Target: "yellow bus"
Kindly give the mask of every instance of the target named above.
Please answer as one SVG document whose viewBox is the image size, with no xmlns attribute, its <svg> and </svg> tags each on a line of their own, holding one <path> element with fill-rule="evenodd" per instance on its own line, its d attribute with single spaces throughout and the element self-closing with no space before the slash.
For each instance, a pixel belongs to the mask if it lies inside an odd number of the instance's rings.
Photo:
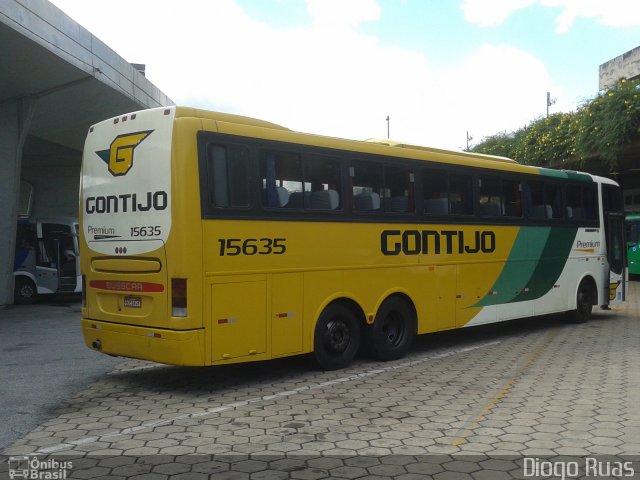
<svg viewBox="0 0 640 480">
<path fill-rule="evenodd" d="M 355 141 L 298 133 L 266 121 L 182 107 L 143 110 L 107 120 L 91 127 L 84 148 L 80 209 L 83 288 L 82 327 L 86 345 L 102 353 L 178 365 L 215 365 L 262 360 L 311 353 L 323 370 L 347 367 L 360 349 L 384 361 L 404 356 L 416 335 L 548 313 L 567 312 L 575 321 L 586 321 L 594 307 L 624 300 L 624 256 L 622 196 L 616 182 L 582 173 L 525 166 L 504 158 L 435 149 L 389 141 Z"/>
</svg>

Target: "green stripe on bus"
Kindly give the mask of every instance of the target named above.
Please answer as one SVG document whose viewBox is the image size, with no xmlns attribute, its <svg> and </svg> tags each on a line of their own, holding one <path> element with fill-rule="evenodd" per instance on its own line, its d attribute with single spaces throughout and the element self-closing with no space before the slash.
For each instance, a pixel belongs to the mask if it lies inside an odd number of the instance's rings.
<svg viewBox="0 0 640 480">
<path fill-rule="evenodd" d="M 589 183 L 594 183 L 593 178 L 589 175 L 583 173 L 572 171 L 556 170 L 540 167 L 538 169 L 540 175 L 548 177 L 556 178 L 578 182 Z"/>
<path fill-rule="evenodd" d="M 538 168 L 540 175 L 544 176 L 556 178 L 564 179 L 568 178 L 566 172 L 558 170 L 549 169 L 541 167 Z"/>
<path fill-rule="evenodd" d="M 552 229 L 544 249 L 540 260 L 535 270 L 533 278 L 527 286 L 529 291 L 524 293 L 519 301 L 535 299 L 539 298 L 546 294 L 555 284 L 563 270 L 567 261 L 576 236 L 578 229 L 569 227 L 558 227 Z"/>
<path fill-rule="evenodd" d="M 594 182 L 593 178 L 589 175 L 582 173 L 570 171 L 569 171 L 567 172 L 566 172 L 568 180 L 577 181 L 587 183 L 594 183 Z"/>
<path fill-rule="evenodd" d="M 578 229 L 569 227 L 523 227 L 518 234 L 504 268 L 497 280 L 491 289 L 491 293 L 475 305 L 477 307 L 534 300 L 543 296 L 552 289 L 563 270 L 574 242 Z"/>
<path fill-rule="evenodd" d="M 528 284 L 535 271 L 538 261 L 541 257 L 552 227 L 522 227 L 518 232 L 507 261 L 500 275 L 491 290 L 498 293 L 486 297 L 474 306 L 483 306 L 515 302 L 520 292 L 519 287 Z"/>
</svg>

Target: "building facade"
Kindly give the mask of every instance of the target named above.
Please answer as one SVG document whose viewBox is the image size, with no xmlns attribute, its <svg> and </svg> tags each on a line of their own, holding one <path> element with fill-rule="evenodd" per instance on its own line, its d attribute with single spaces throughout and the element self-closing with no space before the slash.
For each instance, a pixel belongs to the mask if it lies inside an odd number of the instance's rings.
<svg viewBox="0 0 640 480">
<path fill-rule="evenodd" d="M 604 63 L 599 66 L 599 89 L 602 90 L 608 89 L 622 79 L 631 80 L 640 79 L 640 46 Z"/>
</svg>

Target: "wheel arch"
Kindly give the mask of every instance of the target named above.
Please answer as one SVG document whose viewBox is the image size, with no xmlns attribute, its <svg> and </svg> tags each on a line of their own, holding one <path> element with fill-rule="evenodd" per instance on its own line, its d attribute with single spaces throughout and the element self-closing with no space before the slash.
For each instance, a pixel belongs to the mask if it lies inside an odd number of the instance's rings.
<svg viewBox="0 0 640 480">
<path fill-rule="evenodd" d="M 410 296 L 405 292 L 401 290 L 393 290 L 384 294 L 376 305 L 374 318 L 375 317 L 381 306 L 388 300 L 392 298 L 397 298 L 406 303 L 410 308 L 413 314 L 413 318 L 416 329 L 416 335 L 418 328 L 418 320 L 417 309 L 415 304 Z"/>
<path fill-rule="evenodd" d="M 590 272 L 585 272 L 579 279 L 576 283 L 573 290 L 573 295 L 570 296 L 571 303 L 569 306 L 569 310 L 577 309 L 577 297 L 579 288 L 582 283 L 586 281 L 590 287 L 592 291 L 592 305 L 598 305 L 599 301 L 599 292 L 597 284 L 594 277 Z"/>
<path fill-rule="evenodd" d="M 23 277 L 30 279 L 36 287 L 37 289 L 37 283 L 35 275 L 31 273 L 23 271 L 17 271 L 13 272 L 13 274 L 14 278 Z"/>
</svg>

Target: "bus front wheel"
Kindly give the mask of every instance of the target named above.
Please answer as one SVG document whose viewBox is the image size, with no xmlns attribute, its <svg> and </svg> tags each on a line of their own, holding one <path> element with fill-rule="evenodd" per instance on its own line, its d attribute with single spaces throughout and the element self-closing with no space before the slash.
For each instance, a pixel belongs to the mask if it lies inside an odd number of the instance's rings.
<svg viewBox="0 0 640 480">
<path fill-rule="evenodd" d="M 385 300 L 378 310 L 373 324 L 365 332 L 368 350 L 378 359 L 384 361 L 396 360 L 403 357 L 409 349 L 415 337 L 417 328 L 415 314 L 408 302 L 399 297 L 395 296 Z"/>
<path fill-rule="evenodd" d="M 589 320 L 595 301 L 595 294 L 596 296 L 595 288 L 592 281 L 585 278 L 581 282 L 578 288 L 576 296 L 576 309 L 572 311 L 568 312 L 569 320 L 573 323 L 583 323 Z"/>
<path fill-rule="evenodd" d="M 37 290 L 35 285 L 30 279 L 23 277 L 15 277 L 14 298 L 14 302 L 18 304 L 32 304 L 36 302 L 37 296 Z"/>
<path fill-rule="evenodd" d="M 317 363 L 323 370 L 335 370 L 343 368 L 350 364 L 359 348 L 360 340 L 360 323 L 354 311 L 345 304 L 335 303 L 326 307 L 320 316 L 315 328 L 314 345 L 314 356 Z"/>
</svg>

